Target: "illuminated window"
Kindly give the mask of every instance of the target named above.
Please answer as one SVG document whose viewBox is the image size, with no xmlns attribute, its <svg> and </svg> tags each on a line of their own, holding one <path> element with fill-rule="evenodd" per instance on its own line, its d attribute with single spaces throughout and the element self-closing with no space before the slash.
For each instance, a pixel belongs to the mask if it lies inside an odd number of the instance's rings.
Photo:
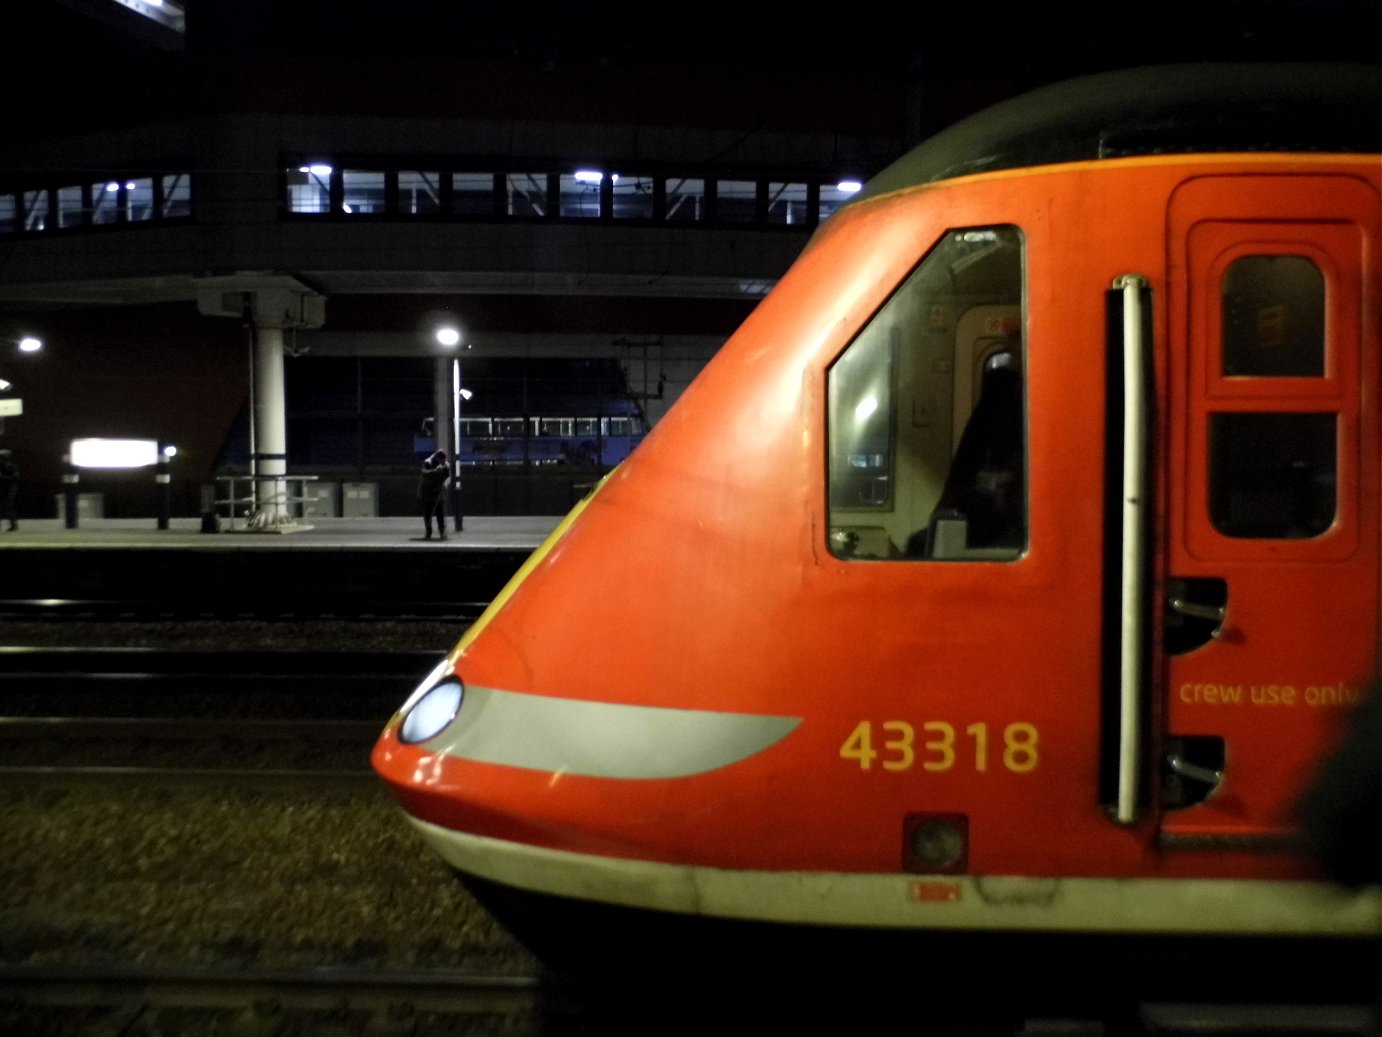
<svg viewBox="0 0 1382 1037">
<path fill-rule="evenodd" d="M 510 173 L 505 176 L 506 194 L 506 215 L 523 218 L 544 217 L 548 214 L 548 177 L 546 173 Z"/>
<path fill-rule="evenodd" d="M 441 195 L 442 173 L 405 170 L 398 173 L 398 209 L 401 214 L 426 216 L 435 215 L 441 211 Z"/>
<path fill-rule="evenodd" d="M 290 213 L 321 214 L 330 211 L 330 187 L 333 170 L 330 165 L 322 163 L 307 163 L 291 167 L 285 171 L 287 190 L 287 208 Z"/>
<path fill-rule="evenodd" d="M 76 185 L 59 188 L 57 192 L 58 209 L 57 214 L 57 227 L 62 228 L 82 227 L 84 220 L 83 188 Z"/>
<path fill-rule="evenodd" d="M 715 217 L 717 222 L 730 223 L 751 223 L 757 220 L 757 182 L 742 180 L 717 180 L 715 187 Z"/>
<path fill-rule="evenodd" d="M 666 180 L 666 218 L 670 221 L 684 222 L 705 220 L 706 184 L 703 179 L 673 177 Z"/>
<path fill-rule="evenodd" d="M 844 181 L 833 184 L 821 184 L 818 212 L 818 220 L 824 221 L 860 190 L 861 186 L 857 181 Z"/>
<path fill-rule="evenodd" d="M 178 218 L 191 216 L 191 190 L 190 175 L 185 173 L 163 175 L 162 180 L 162 216 L 166 218 Z"/>
<path fill-rule="evenodd" d="M 22 228 L 27 231 L 42 231 L 47 229 L 49 218 L 49 191 L 45 189 L 26 191 L 22 193 Z"/>
<path fill-rule="evenodd" d="M 343 196 L 342 208 L 345 213 L 358 215 L 381 214 L 386 211 L 387 200 L 385 172 L 370 170 L 346 169 L 342 172 Z"/>
<path fill-rule="evenodd" d="M 768 186 L 768 222 L 772 224 L 787 225 L 795 225 L 806 224 L 808 217 L 808 187 L 806 183 L 770 182 Z"/>
<path fill-rule="evenodd" d="M 14 194 L 0 194 L 0 233 L 6 234 L 15 232 L 17 228 L 17 211 L 15 198 Z"/>
<path fill-rule="evenodd" d="M 120 196 L 121 184 L 117 181 L 102 181 L 90 185 L 91 197 L 91 221 L 93 225 L 104 225 L 116 223 L 120 217 Z"/>
<path fill-rule="evenodd" d="M 613 181 L 613 216 L 617 219 L 650 219 L 654 217 L 655 181 L 652 177 L 626 176 L 620 175 Z"/>
<path fill-rule="evenodd" d="M 153 219 L 155 214 L 154 203 L 154 186 L 152 177 L 142 177 L 124 182 L 127 219 L 132 222 L 140 222 Z"/>
<path fill-rule="evenodd" d="M 559 214 L 564 217 L 579 218 L 598 218 L 601 213 L 601 189 L 605 176 L 602 172 L 582 170 L 574 173 L 562 174 L 559 179 Z"/>
<path fill-rule="evenodd" d="M 495 189 L 495 175 L 491 173 L 466 173 L 452 173 L 453 192 L 452 197 L 452 211 L 458 215 L 478 217 L 492 217 L 496 215 Z"/>
</svg>

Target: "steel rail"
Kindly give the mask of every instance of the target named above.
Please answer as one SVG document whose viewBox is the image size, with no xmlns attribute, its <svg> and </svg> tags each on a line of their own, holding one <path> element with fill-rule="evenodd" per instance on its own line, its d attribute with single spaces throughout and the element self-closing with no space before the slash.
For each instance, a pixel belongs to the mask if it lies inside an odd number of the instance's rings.
<svg viewBox="0 0 1382 1037">
<path fill-rule="evenodd" d="M 190 676 L 209 674 L 220 676 L 340 676 L 363 677 L 424 675 L 446 651 L 418 650 L 251 649 L 130 647 L 38 647 L 10 645 L 0 647 L 0 674 L 13 675 L 79 674 L 85 676 L 119 674 L 128 676 L 182 674 Z"/>
<path fill-rule="evenodd" d="M 287 769 L 201 768 L 94 766 L 16 766 L 0 766 L 0 783 L 16 786 L 37 783 L 49 788 L 69 784 L 85 787 L 93 783 L 152 784 L 165 787 L 174 782 L 178 787 L 207 784 L 220 788 L 228 785 L 265 785 L 278 789 L 286 785 L 321 784 L 333 785 L 352 782 L 377 782 L 377 776 L 366 765 L 356 769 Z"/>
<path fill-rule="evenodd" d="M 302 1032 L 299 1025 L 324 1012 L 339 1021 L 349 1016 L 373 1016 L 410 1023 L 407 1033 L 457 1033 L 457 1028 L 483 1019 L 490 1032 L 524 1032 L 515 1028 L 522 1021 L 559 1012 L 561 996 L 536 976 L 322 967 L 267 969 L 130 966 L 85 966 L 64 968 L 0 965 L 0 1000 L 6 1003 L 10 1020 L 23 1022 L 23 1012 L 50 1021 L 65 1010 L 89 1021 L 89 1013 L 103 1009 L 120 1016 L 122 1033 L 138 1019 L 156 1021 L 166 1011 L 178 1027 L 203 1013 L 212 1018 L 234 1012 L 233 1032 L 257 1019 L 277 1032 Z"/>
<path fill-rule="evenodd" d="M 300 739 L 352 741 L 358 739 L 371 741 L 378 735 L 382 723 L 367 720 L 210 718 L 204 717 L 181 718 L 26 716 L 0 716 L 0 738 L 46 736 L 57 735 L 64 738 L 146 737 L 169 740 L 181 737 L 208 739 L 252 738 L 258 740 L 295 740 Z"/>
<path fill-rule="evenodd" d="M 362 601 L 343 600 L 337 596 L 318 599 L 295 598 L 290 606 L 278 601 L 230 600 L 212 603 L 202 599 L 174 603 L 168 600 L 49 598 L 22 598 L 0 599 L 0 619 L 61 622 L 78 618 L 99 621 L 123 620 L 148 621 L 197 618 L 220 619 L 383 619 L 399 621 L 444 621 L 471 622 L 484 611 L 488 602 L 395 601 L 379 598 Z"/>
</svg>

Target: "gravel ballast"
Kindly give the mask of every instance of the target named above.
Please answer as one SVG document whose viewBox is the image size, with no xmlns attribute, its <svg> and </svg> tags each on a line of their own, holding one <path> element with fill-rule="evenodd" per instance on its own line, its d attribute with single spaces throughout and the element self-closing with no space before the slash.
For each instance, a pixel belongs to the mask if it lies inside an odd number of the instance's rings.
<svg viewBox="0 0 1382 1037">
<path fill-rule="evenodd" d="M 0 782 L 0 962 L 10 965 L 59 966 L 107 963 L 233 967 L 366 966 L 527 974 L 538 968 L 532 957 L 485 913 L 410 827 L 381 782 L 365 778 L 338 785 L 151 784 L 123 779 L 77 782 L 30 780 Z M 318 624 L 240 623 L 9 623 L 0 623 L 0 645 L 43 646 L 298 649 L 346 648 L 447 650 L 462 632 L 441 624 L 368 622 Z"/>
</svg>

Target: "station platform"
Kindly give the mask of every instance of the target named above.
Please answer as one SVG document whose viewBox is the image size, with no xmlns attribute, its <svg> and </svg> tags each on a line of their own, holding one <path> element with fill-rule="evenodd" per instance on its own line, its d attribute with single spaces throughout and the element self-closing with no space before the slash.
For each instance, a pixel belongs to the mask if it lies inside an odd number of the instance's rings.
<svg viewBox="0 0 1382 1037">
<path fill-rule="evenodd" d="M 220 551 L 299 550 L 399 551 L 412 550 L 439 552 L 459 550 L 536 549 L 564 516 L 466 516 L 459 532 L 448 518 L 447 540 L 425 539 L 420 517 L 338 518 L 308 518 L 286 531 L 262 532 L 247 529 L 242 519 L 234 530 L 223 519 L 219 533 L 202 533 L 200 518 L 172 518 L 168 530 L 158 529 L 156 519 L 83 519 L 76 529 L 68 529 L 62 519 L 22 519 L 16 531 L 0 530 L 0 551 L 19 549 L 203 549 Z"/>
</svg>

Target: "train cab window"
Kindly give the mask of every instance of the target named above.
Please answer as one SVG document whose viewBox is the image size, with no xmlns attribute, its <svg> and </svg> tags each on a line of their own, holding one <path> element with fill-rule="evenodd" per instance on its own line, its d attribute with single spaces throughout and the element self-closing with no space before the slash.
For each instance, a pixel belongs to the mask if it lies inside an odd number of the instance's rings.
<svg viewBox="0 0 1382 1037">
<path fill-rule="evenodd" d="M 1220 343 L 1221 397 L 1242 400 L 1231 409 L 1213 409 L 1208 416 L 1208 502 L 1212 524 L 1223 535 L 1246 539 L 1306 539 L 1320 536 L 1333 525 L 1337 511 L 1338 415 L 1321 407 L 1326 372 L 1326 280 L 1315 260 L 1299 254 L 1245 254 L 1231 260 L 1220 282 Z"/>
<path fill-rule="evenodd" d="M 1210 415 L 1210 472 L 1209 499 L 1212 522 L 1219 531 L 1231 537 L 1298 539 L 1319 536 L 1333 525 L 1336 507 L 1336 415 L 1321 413 L 1230 413 Z"/>
<path fill-rule="evenodd" d="M 1324 277 L 1318 266 L 1307 257 L 1295 255 L 1251 255 L 1238 258 L 1225 271 L 1222 288 L 1223 338 L 1222 355 L 1224 376 L 1317 377 L 1324 375 Z"/>
<path fill-rule="evenodd" d="M 1015 227 L 962 229 L 947 233 L 835 362 L 827 374 L 829 549 L 840 558 L 997 561 L 1019 558 L 1027 544 L 1024 349 L 1023 239 Z"/>
</svg>

